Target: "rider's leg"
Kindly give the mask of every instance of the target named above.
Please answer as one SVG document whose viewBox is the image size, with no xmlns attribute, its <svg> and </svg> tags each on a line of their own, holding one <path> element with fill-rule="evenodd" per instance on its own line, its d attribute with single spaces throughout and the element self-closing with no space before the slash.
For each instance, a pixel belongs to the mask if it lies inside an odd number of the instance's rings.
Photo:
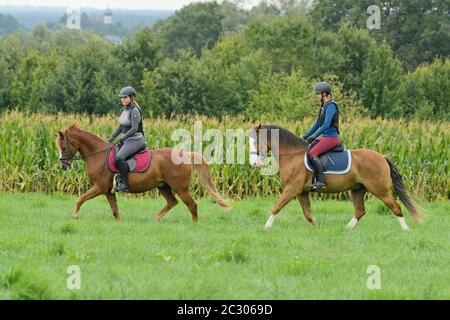
<svg viewBox="0 0 450 320">
<path fill-rule="evenodd" d="M 330 150 L 336 146 L 340 143 L 339 137 L 324 137 L 309 151 L 308 155 L 314 168 L 316 176 L 316 180 L 314 184 L 312 184 L 312 188 L 325 188 L 326 186 L 325 178 L 322 165 L 318 156 Z"/>
<path fill-rule="evenodd" d="M 128 179 L 129 167 L 127 162 L 125 161 L 127 160 L 118 159 L 118 164 L 117 162 L 118 169 L 120 176 L 120 183 L 118 187 L 118 191 L 127 192 L 129 191 L 128 183 Z"/>
<path fill-rule="evenodd" d="M 121 181 L 118 188 L 119 191 L 127 192 L 129 191 L 128 180 L 129 167 L 126 161 L 129 157 L 136 153 L 142 147 L 142 143 L 139 141 L 127 140 L 129 139 L 125 140 L 123 145 L 118 152 L 116 157 L 118 170 L 120 175 L 120 179 Z"/>
</svg>

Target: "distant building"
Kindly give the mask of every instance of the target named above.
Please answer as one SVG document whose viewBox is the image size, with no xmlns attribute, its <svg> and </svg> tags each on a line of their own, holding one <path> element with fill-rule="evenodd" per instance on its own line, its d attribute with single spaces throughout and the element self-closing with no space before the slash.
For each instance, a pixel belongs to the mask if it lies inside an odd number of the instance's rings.
<svg viewBox="0 0 450 320">
<path fill-rule="evenodd" d="M 104 14 L 104 24 L 112 24 L 112 12 L 109 7 L 108 7 Z"/>
</svg>

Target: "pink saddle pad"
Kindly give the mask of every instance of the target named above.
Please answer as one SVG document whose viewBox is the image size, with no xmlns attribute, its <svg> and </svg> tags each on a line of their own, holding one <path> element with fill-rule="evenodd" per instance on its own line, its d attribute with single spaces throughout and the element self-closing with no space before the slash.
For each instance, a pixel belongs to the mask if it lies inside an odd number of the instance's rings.
<svg viewBox="0 0 450 320">
<path fill-rule="evenodd" d="M 145 172 L 149 168 L 152 156 L 152 150 L 148 150 L 143 153 L 139 153 L 131 156 L 135 158 L 136 162 L 136 168 L 129 172 Z M 119 173 L 118 172 L 115 161 L 115 148 L 111 148 L 108 161 L 109 167 L 110 170 L 115 173 Z"/>
</svg>

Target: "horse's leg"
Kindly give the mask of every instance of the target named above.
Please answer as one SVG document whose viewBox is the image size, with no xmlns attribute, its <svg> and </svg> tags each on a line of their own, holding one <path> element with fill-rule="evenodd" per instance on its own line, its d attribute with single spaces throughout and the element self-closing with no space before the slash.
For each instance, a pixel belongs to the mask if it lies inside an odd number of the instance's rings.
<svg viewBox="0 0 450 320">
<path fill-rule="evenodd" d="M 316 222 L 311 212 L 310 205 L 309 193 L 305 192 L 298 195 L 297 198 L 301 205 L 304 216 L 308 222 L 315 226 Z"/>
<path fill-rule="evenodd" d="M 79 197 L 76 202 L 76 207 L 74 210 L 72 215 L 73 219 L 78 219 L 80 214 L 79 211 L 81 206 L 84 202 L 97 196 L 101 194 L 102 192 L 101 188 L 96 185 L 93 185 L 90 189 Z"/>
<path fill-rule="evenodd" d="M 177 200 L 173 194 L 172 189 L 168 185 L 166 186 L 158 189 L 162 195 L 163 195 L 167 202 L 165 206 L 160 212 L 155 215 L 155 220 L 160 221 L 167 212 L 176 205 L 177 205 L 178 201 Z"/>
<path fill-rule="evenodd" d="M 189 193 L 189 192 L 188 188 L 184 189 L 185 188 L 176 190 L 174 190 L 189 209 L 192 215 L 193 222 L 196 223 L 198 219 L 197 209 L 197 205 Z"/>
<path fill-rule="evenodd" d="M 106 198 L 107 198 L 114 216 L 116 220 L 120 220 L 121 219 L 121 215 L 120 215 L 117 203 L 116 195 L 109 192 L 105 194 Z"/>
<path fill-rule="evenodd" d="M 382 184 L 379 183 L 377 184 L 374 183 L 373 186 L 369 185 L 366 186 L 369 192 L 370 192 L 380 199 L 396 216 L 399 222 L 402 229 L 405 230 L 410 230 L 403 216 L 400 205 L 398 203 L 393 197 L 389 182 Z M 381 178 L 377 181 L 383 181 Z M 384 179 L 388 181 L 388 179 Z"/>
<path fill-rule="evenodd" d="M 376 196 L 387 205 L 396 216 L 399 222 L 402 229 L 405 230 L 409 230 L 409 228 L 405 220 L 401 211 L 401 208 L 397 201 L 396 202 L 392 195 L 389 191 L 389 194 L 387 194 L 383 196 Z"/>
<path fill-rule="evenodd" d="M 354 216 L 347 225 L 347 228 L 350 229 L 354 228 L 358 222 L 362 217 L 365 213 L 364 200 L 364 196 L 367 190 L 365 188 L 361 190 L 352 190 L 351 193 L 354 206 L 355 210 L 355 214 Z"/>
<path fill-rule="evenodd" d="M 294 198 L 295 198 L 298 192 L 298 188 L 290 187 L 291 186 L 286 186 L 282 193 L 282 194 L 279 200 L 272 208 L 272 213 L 269 217 L 268 221 L 266 222 L 265 227 L 267 229 L 271 227 L 275 219 L 277 213 L 288 203 Z"/>
</svg>

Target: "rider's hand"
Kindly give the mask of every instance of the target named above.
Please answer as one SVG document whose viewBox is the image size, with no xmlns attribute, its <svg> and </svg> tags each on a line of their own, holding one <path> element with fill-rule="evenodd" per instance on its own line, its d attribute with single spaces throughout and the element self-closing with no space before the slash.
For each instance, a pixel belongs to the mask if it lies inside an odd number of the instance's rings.
<svg viewBox="0 0 450 320">
<path fill-rule="evenodd" d="M 308 143 L 312 143 L 315 139 L 315 138 L 311 136 L 306 139 L 306 140 Z"/>
<path fill-rule="evenodd" d="M 114 145 L 116 145 L 114 146 L 120 149 L 123 144 L 123 141 L 119 139 Z"/>
</svg>

